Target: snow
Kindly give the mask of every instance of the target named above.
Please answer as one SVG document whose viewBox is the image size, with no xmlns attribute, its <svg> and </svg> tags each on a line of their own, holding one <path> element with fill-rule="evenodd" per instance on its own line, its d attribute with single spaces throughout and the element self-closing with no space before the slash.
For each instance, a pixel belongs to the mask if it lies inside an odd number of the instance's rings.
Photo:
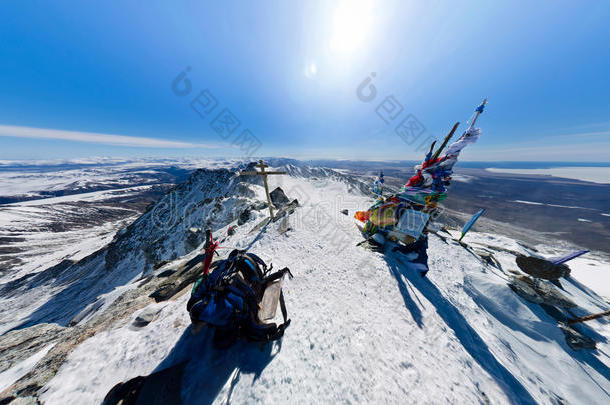
<svg viewBox="0 0 610 405">
<path fill-rule="evenodd" d="M 606 257 L 594 252 L 590 252 L 582 256 L 571 260 L 566 263 L 571 268 L 571 276 L 580 283 L 594 291 L 596 295 L 603 296 L 610 305 L 610 264 Z M 536 252 L 526 249 L 525 246 L 510 238 L 500 235 L 470 231 L 464 239 L 470 246 L 484 248 L 491 246 L 500 249 L 506 249 L 526 255 L 540 256 L 546 258 L 559 257 L 571 252 L 561 248 L 557 248 L 541 245 L 535 246 Z M 494 255 L 500 262 L 504 268 L 513 269 L 517 269 L 513 255 L 506 254 L 502 255 Z M 460 231 L 450 231 L 455 240 L 460 236 Z"/>
<path fill-rule="evenodd" d="M 556 168 L 538 169 L 516 169 L 494 168 L 486 168 L 487 171 L 498 173 L 520 174 L 537 175 L 547 175 L 555 177 L 565 178 L 603 184 L 610 184 L 610 167 L 554 167 Z"/>
<path fill-rule="evenodd" d="M 455 174 L 455 172 L 452 176 L 452 180 L 455 181 L 461 182 L 470 183 L 476 180 L 477 179 L 475 176 L 471 176 L 462 174 Z"/>
<path fill-rule="evenodd" d="M 190 321 L 188 314 L 185 310 L 186 302 L 183 298 L 179 301 L 172 301 L 162 309 L 158 319 L 142 329 L 130 328 L 128 322 L 113 330 L 101 332 L 79 345 L 70 355 L 69 361 L 64 364 L 57 376 L 47 384 L 45 393 L 41 398 L 44 404 L 74 403 L 85 404 L 99 404 L 107 392 L 117 383 L 135 376 L 150 373 L 169 353 Z M 135 319 L 135 315 L 129 321 Z"/>
<path fill-rule="evenodd" d="M 591 208 L 590 208 L 575 206 L 570 206 L 554 204 L 551 204 L 536 202 L 521 200 L 515 200 L 511 201 L 516 203 L 532 205 L 543 206 L 547 206 L 561 208 L 579 209 L 588 210 L 595 210 Z"/>
<path fill-rule="evenodd" d="M 10 368 L 0 373 L 0 392 L 1 392 L 24 375 L 31 371 L 34 367 L 49 351 L 55 344 L 53 343 L 46 346 L 33 355 Z"/>
<path fill-rule="evenodd" d="M 241 341 L 226 351 L 212 350 L 209 330 L 193 334 L 185 308 L 188 292 L 164 304 L 157 319 L 142 328 L 134 329 L 130 323 L 138 314 L 117 323 L 114 329 L 96 334 L 76 347 L 44 390 L 41 398 L 44 404 L 99 403 L 114 384 L 186 361 L 181 394 L 184 403 L 439 403 L 546 403 L 602 404 L 610 402 L 610 323 L 600 318 L 585 325 L 600 336 L 596 352 L 575 352 L 568 347 L 556 321 L 538 306 L 524 301 L 507 287 L 505 274 L 483 263 L 471 249 L 430 236 L 430 273 L 424 279 L 393 255 L 376 253 L 355 245 L 363 239 L 352 221 L 353 210 L 367 208 L 371 201 L 367 197 L 350 193 L 346 184 L 326 178 L 309 179 L 279 176 L 270 179 L 271 187 L 279 184 L 290 198 L 297 196 L 301 205 L 289 218 L 290 232 L 277 232 L 280 222 L 270 224 L 263 233 L 248 233 L 260 217 L 241 227 L 222 245 L 247 248 L 278 268 L 289 266 L 295 278 L 283 284 L 291 324 L 282 340 L 264 347 Z M 598 282 L 609 275 L 608 264 L 597 258 L 575 258 L 574 278 L 565 282 L 566 293 L 585 311 L 594 312 L 607 308 L 607 303 L 576 281 L 587 282 L 585 266 L 598 263 L 600 272 L 590 273 Z M 470 232 L 465 239 L 470 246 L 499 246 L 506 251 L 495 254 L 505 268 L 516 268 L 513 255 L 506 250 L 526 253 L 526 247 L 504 236 Z M 350 216 L 341 215 L 340 210 L 348 208 Z"/>
<path fill-rule="evenodd" d="M 567 263 L 571 270 L 571 275 L 576 279 L 589 288 L 593 290 L 598 294 L 606 299 L 610 304 L 610 264 L 602 261 L 589 258 L 585 256 L 571 260 Z"/>
</svg>

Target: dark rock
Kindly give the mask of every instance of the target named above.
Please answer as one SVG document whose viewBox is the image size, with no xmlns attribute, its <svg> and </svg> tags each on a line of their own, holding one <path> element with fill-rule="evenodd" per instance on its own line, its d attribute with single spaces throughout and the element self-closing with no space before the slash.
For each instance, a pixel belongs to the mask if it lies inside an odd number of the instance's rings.
<svg viewBox="0 0 610 405">
<path fill-rule="evenodd" d="M 199 228 L 189 228 L 187 235 L 184 242 L 186 252 L 190 252 L 196 249 L 204 240 L 204 232 Z"/>
<path fill-rule="evenodd" d="M 493 253 L 485 249 L 479 248 L 472 248 L 473 252 L 477 254 L 487 265 L 490 265 L 497 268 L 501 270 L 503 270 L 501 265 L 497 260 L 493 254 Z"/>
<path fill-rule="evenodd" d="M 275 188 L 270 194 L 271 201 L 274 206 L 279 209 L 285 205 L 290 202 L 290 201 L 283 191 L 280 187 Z"/>
<path fill-rule="evenodd" d="M 566 277 L 570 275 L 570 268 L 564 264 L 556 265 L 549 261 L 541 258 L 530 256 L 519 255 L 516 259 L 516 263 L 522 271 L 535 277 L 551 280 L 555 280 L 561 277 Z"/>
<path fill-rule="evenodd" d="M 17 398 L 14 396 L 6 396 L 8 397 L 0 398 L 0 405 L 7 405 L 14 401 Z"/>
<path fill-rule="evenodd" d="M 162 267 L 170 261 L 167 260 L 162 260 L 158 262 L 153 266 L 153 269 L 156 270 Z"/>
<path fill-rule="evenodd" d="M 168 283 L 170 284 L 165 284 L 156 290 L 151 294 L 150 293 L 149 297 L 155 299 L 156 302 L 159 302 L 164 301 L 168 299 L 173 295 L 174 289 L 175 287 L 173 283 Z"/>
<path fill-rule="evenodd" d="M 180 273 L 179 274 L 180 276 L 185 274 L 194 270 L 197 271 L 194 266 L 201 266 L 205 258 L 205 253 L 201 253 L 189 260 L 182 268 Z"/>
<path fill-rule="evenodd" d="M 132 323 L 133 327 L 140 328 L 146 326 L 156 318 L 161 310 L 161 308 L 156 308 L 146 308 L 138 314 Z"/>
<path fill-rule="evenodd" d="M 550 305 L 543 303 L 539 305 L 545 312 L 548 315 L 554 319 L 559 322 L 566 322 L 568 321 L 568 317 L 564 314 L 564 311 L 560 309 Z"/>
<path fill-rule="evenodd" d="M 285 205 L 280 209 L 278 211 L 275 215 L 273 221 L 275 222 L 279 220 L 279 219 L 291 214 L 295 212 L 294 211 L 298 206 L 299 205 L 297 200 L 296 199 L 289 203 L 289 204 Z"/>
<path fill-rule="evenodd" d="M 137 281 L 140 281 L 139 285 L 138 283 L 138 288 L 140 288 L 147 284 L 149 282 L 154 278 L 154 274 L 150 274 L 144 277 Z"/>
<path fill-rule="evenodd" d="M 175 273 L 176 271 L 177 270 L 169 269 L 158 274 L 157 277 L 162 278 L 168 277 Z"/>
<path fill-rule="evenodd" d="M 537 293 L 529 277 L 521 276 L 516 277 L 510 277 L 508 286 L 517 294 L 526 300 L 533 303 L 540 304 L 544 302 L 543 298 Z"/>
<path fill-rule="evenodd" d="M 202 255 L 199 255 L 192 259 L 182 268 L 177 269 L 177 271 L 168 278 L 167 281 L 154 291 L 149 297 L 155 299 L 156 302 L 166 301 L 174 296 L 194 282 L 201 274 Z M 214 266 L 218 264 L 218 261 L 212 263 L 211 271 Z"/>
<path fill-rule="evenodd" d="M 238 225 L 242 225 L 249 221 L 251 216 L 251 212 L 250 208 L 246 208 L 245 210 L 240 213 L 238 220 Z"/>
<path fill-rule="evenodd" d="M 345 209 L 341 210 L 341 213 L 347 216 L 349 213 L 348 209 Z"/>
<path fill-rule="evenodd" d="M 268 204 L 264 202 L 258 202 L 260 203 L 253 204 L 251 207 L 252 210 L 260 211 L 261 210 L 266 209 L 268 208 Z"/>
<path fill-rule="evenodd" d="M 566 342 L 573 350 L 590 349 L 596 349 L 596 342 L 591 338 L 582 334 L 572 327 L 566 324 L 560 324 L 560 327 L 565 336 Z"/>
<path fill-rule="evenodd" d="M 564 308 L 572 308 L 577 307 L 575 303 L 563 294 L 555 287 L 550 282 L 525 276 L 510 276 L 509 283 L 509 287 L 516 293 L 528 301 L 539 304 L 544 304 Z"/>
</svg>

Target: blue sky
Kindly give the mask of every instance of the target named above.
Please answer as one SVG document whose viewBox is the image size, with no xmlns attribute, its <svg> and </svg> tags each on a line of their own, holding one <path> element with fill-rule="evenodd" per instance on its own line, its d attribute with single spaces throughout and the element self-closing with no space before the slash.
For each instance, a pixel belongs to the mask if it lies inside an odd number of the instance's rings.
<svg viewBox="0 0 610 405">
<path fill-rule="evenodd" d="M 0 87 L 0 159 L 59 159 L 98 156 L 164 156 L 241 156 L 255 148 L 231 146 L 246 129 L 261 145 L 254 155 L 304 158 L 419 159 L 423 154 L 415 149 L 430 136 L 442 137 L 457 120 L 463 125 L 483 97 L 489 97 L 488 107 L 479 122 L 485 133 L 477 145 L 463 153 L 466 160 L 610 161 L 610 1 L 506 2 L 371 2 L 361 1 L 339 2 L 158 2 L 114 1 L 95 4 L 75 1 L 40 2 L 3 1 L 0 5 Z M 426 129 L 413 143 L 405 143 L 394 130 L 408 115 Z M 240 123 L 233 133 L 218 134 L 210 124 L 226 107 Z M 201 118 L 189 105 L 204 90 L 215 99 L 213 110 Z M 388 96 L 400 104 L 402 111 L 386 123 L 375 111 Z M 358 99 L 356 89 L 372 73 L 377 95 L 370 103 Z M 172 81 L 189 66 L 190 93 L 181 97 L 172 92 Z"/>
</svg>

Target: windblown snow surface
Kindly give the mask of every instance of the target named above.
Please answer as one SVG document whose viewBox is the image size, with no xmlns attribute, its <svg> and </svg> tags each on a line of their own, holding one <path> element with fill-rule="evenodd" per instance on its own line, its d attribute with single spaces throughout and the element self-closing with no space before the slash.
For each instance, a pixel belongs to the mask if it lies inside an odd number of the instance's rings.
<svg viewBox="0 0 610 405">
<path fill-rule="evenodd" d="M 151 303 L 79 343 L 72 349 L 55 375 L 39 390 L 41 402 L 48 404 L 98 404 L 116 383 L 182 363 L 186 365 L 179 383 L 182 403 L 481 403 L 610 404 L 610 323 L 602 318 L 578 327 L 598 342 L 596 350 L 573 351 L 567 344 L 556 320 L 535 304 L 523 300 L 508 287 L 505 272 L 485 263 L 475 250 L 483 248 L 493 251 L 502 268 L 517 271 L 514 252 L 529 253 L 521 244 L 500 235 L 469 233 L 466 248 L 449 237 L 445 241 L 431 233 L 429 243 L 430 271 L 426 279 L 410 269 L 407 262 L 391 253 L 383 254 L 355 245 L 363 239 L 352 218 L 355 209 L 366 209 L 372 201 L 336 172 L 323 171 L 305 175 L 298 170 L 288 170 L 292 175 L 270 178 L 272 188 L 280 184 L 290 199 L 298 198 L 300 205 L 292 215 L 250 234 L 250 230 L 265 217 L 262 210 L 223 242 L 225 255 L 232 248 L 247 248 L 278 268 L 289 266 L 295 278 L 284 281 L 284 291 L 291 324 L 282 340 L 265 346 L 241 341 L 224 351 L 212 349 L 210 330 L 193 333 L 186 308 L 190 287 L 167 302 Z M 607 310 L 609 303 L 574 278 L 562 280 L 566 295 L 577 303 L 576 316 Z M 133 274 L 115 278 L 114 292 L 135 289 L 141 274 L 132 268 Z M 145 327 L 135 328 L 131 322 L 141 313 L 153 311 L 159 315 Z M 179 257 L 154 272 L 158 273 L 175 268 L 197 255 L 196 250 Z M 34 361 L 24 360 L 0 376 L 23 375 L 25 365 L 35 369 Z M 264 200 L 263 187 L 251 185 L 254 200 Z M 214 229 L 216 235 L 224 237 L 228 225 L 236 225 L 236 219 Z M 599 259 L 594 264 L 609 274 L 610 266 Z M 50 342 L 32 355 L 38 357 Z M 107 271 L 98 266 L 90 271 Z M 3 388 L 12 382 L 0 381 Z M 349 216 L 339 213 L 348 208 Z"/>
</svg>

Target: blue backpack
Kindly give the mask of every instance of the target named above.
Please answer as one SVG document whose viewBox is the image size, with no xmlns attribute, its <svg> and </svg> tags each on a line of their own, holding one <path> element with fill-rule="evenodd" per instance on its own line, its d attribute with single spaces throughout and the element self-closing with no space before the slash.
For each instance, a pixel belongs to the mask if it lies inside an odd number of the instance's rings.
<svg viewBox="0 0 610 405">
<path fill-rule="evenodd" d="M 231 336 L 232 340 L 241 336 L 250 340 L 267 342 L 281 338 L 291 322 L 288 318 L 283 294 L 280 289 L 279 301 L 284 321 L 280 324 L 263 322 L 259 318 L 259 309 L 267 287 L 281 279 L 286 274 L 292 275 L 287 267 L 271 274 L 272 266 L 268 268 L 262 259 L 254 254 L 235 249 L 229 255 L 227 259 L 216 262 L 212 265 L 213 269 L 209 274 L 198 279 L 193 288 L 191 296 L 187 304 L 187 308 L 193 323 L 204 323 L 216 329 L 215 342 L 218 335 L 223 336 Z"/>
</svg>

